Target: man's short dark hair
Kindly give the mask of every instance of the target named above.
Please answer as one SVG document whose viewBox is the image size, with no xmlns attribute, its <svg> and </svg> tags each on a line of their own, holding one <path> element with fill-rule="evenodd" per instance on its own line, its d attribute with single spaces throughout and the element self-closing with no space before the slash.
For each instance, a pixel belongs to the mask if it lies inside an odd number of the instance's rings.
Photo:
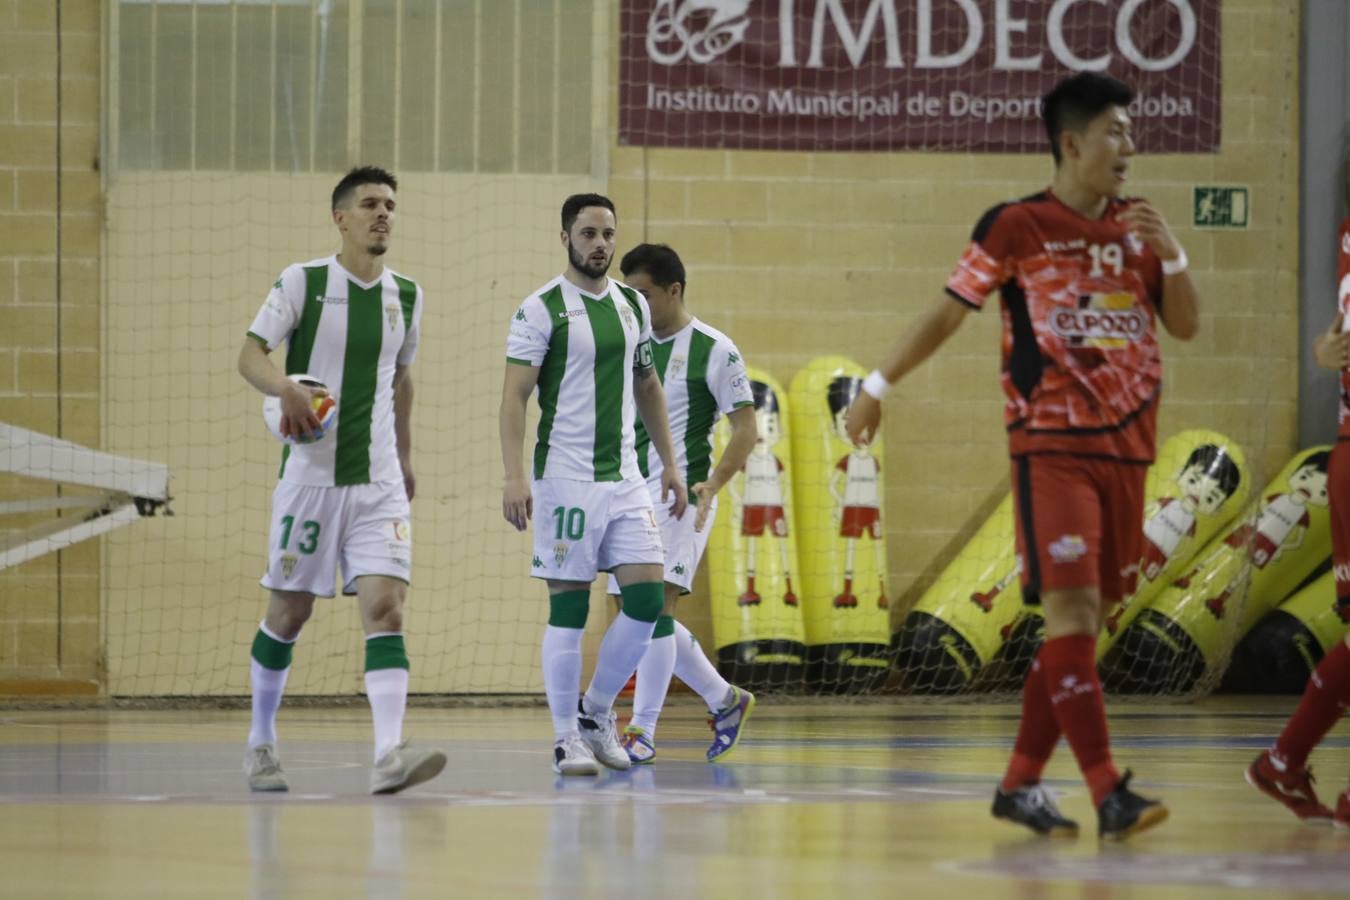
<svg viewBox="0 0 1350 900">
<path fill-rule="evenodd" d="M 596 193 L 573 194 L 564 201 L 561 212 L 561 218 L 562 230 L 569 233 L 572 226 L 582 210 L 588 207 L 602 207 L 617 215 L 613 202 L 606 196 Z"/>
<path fill-rule="evenodd" d="M 1058 82 L 1042 100 L 1042 115 L 1056 165 L 1061 162 L 1060 136 L 1066 130 L 1080 132 L 1103 111 L 1112 106 L 1127 107 L 1134 98 L 1134 90 L 1123 82 L 1108 75 L 1092 72 L 1082 72 Z"/>
<path fill-rule="evenodd" d="M 1220 489 L 1230 498 L 1241 484 L 1241 472 L 1229 453 L 1222 446 L 1214 444 L 1204 444 L 1199 446 L 1190 454 L 1183 467 L 1183 471 L 1198 466 L 1205 474 L 1219 482 Z"/>
<path fill-rule="evenodd" d="M 828 403 L 832 416 L 837 417 L 840 412 L 849 408 L 861 387 L 862 379 L 850 376 L 839 376 L 831 380 L 828 391 Z"/>
<path fill-rule="evenodd" d="M 779 408 L 778 400 L 775 391 L 766 383 L 756 380 L 751 380 L 750 384 L 755 409 L 770 412 L 778 412 Z"/>
<path fill-rule="evenodd" d="M 397 180 L 391 173 L 382 168 L 374 166 L 361 166 L 352 169 L 340 180 L 332 192 L 331 203 L 331 208 L 335 210 L 346 203 L 357 187 L 364 184 L 385 184 L 393 191 L 397 192 Z"/>
<path fill-rule="evenodd" d="M 639 272 L 645 272 L 653 283 L 662 288 L 667 288 L 672 284 L 679 283 L 683 289 L 687 285 L 685 269 L 677 253 L 669 245 L 661 244 L 642 243 L 634 247 L 623 256 L 620 265 L 621 272 L 626 276 Z"/>
</svg>

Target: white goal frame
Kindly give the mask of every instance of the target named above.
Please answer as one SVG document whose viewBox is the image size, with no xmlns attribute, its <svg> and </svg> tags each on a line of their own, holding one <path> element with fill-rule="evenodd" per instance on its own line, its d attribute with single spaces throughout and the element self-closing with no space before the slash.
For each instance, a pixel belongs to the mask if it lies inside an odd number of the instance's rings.
<svg viewBox="0 0 1350 900">
<path fill-rule="evenodd" d="M 162 508 L 165 515 L 173 515 L 169 507 L 169 468 L 164 464 L 117 456 L 27 429 L 0 423 L 0 472 L 98 489 L 102 493 L 0 503 L 0 516 L 46 511 L 70 511 L 73 516 L 41 522 L 13 535 L 0 537 L 0 571 L 53 551 L 59 550 L 155 513 Z"/>
</svg>

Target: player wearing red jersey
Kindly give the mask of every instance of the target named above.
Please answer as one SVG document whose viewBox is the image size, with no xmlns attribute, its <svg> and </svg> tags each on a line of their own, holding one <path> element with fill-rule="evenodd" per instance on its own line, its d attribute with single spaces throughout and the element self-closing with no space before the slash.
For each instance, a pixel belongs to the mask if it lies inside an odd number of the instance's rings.
<svg viewBox="0 0 1350 900">
<path fill-rule="evenodd" d="M 1044 608 L 1046 639 L 1024 685 L 1022 717 L 1009 768 L 995 795 L 993 814 L 1047 834 L 1076 836 L 1079 826 L 1061 815 L 1039 778 L 1061 734 L 1066 736 L 1091 791 L 1102 838 L 1120 839 L 1165 820 L 1168 809 L 1129 790 L 1130 773 L 1119 774 L 1111 758 L 1103 696 L 1094 661 L 1096 639 L 1105 610 L 1131 592 L 1140 559 L 1144 475 L 1154 455 L 1161 372 L 1155 317 L 1177 338 L 1190 340 L 1198 331 L 1198 301 L 1183 251 L 1161 214 L 1145 201 L 1120 197 L 1135 150 L 1127 110 L 1133 90 L 1107 75 L 1082 73 L 1062 81 L 1043 99 L 1043 114 L 1056 167 L 1050 188 L 1038 194 L 990 209 L 981 219 L 944 293 L 907 329 L 880 368 L 869 376 L 849 413 L 848 430 L 855 442 L 872 436 L 879 420 L 881 398 L 890 386 L 929 357 L 995 289 L 1001 294 L 1002 373 L 1024 597 Z"/>
<path fill-rule="evenodd" d="M 1350 828 L 1350 787 L 1341 793 L 1334 812 L 1317 799 L 1307 758 L 1350 705 L 1350 634 L 1325 655 L 1310 677 L 1301 701 L 1272 748 L 1256 758 L 1246 772 L 1247 781 L 1283 804 L 1302 820 L 1320 822 L 1332 821 L 1338 828 Z M 1331 519 L 1333 568 L 1336 587 L 1335 607 L 1342 620 L 1350 622 L 1350 216 L 1342 222 L 1339 233 L 1338 312 L 1329 329 L 1314 341 L 1314 355 L 1320 367 L 1340 371 L 1339 426 L 1337 440 L 1328 464 L 1327 483 Z M 1350 190 L 1347 186 L 1347 204 L 1350 208 Z"/>
</svg>

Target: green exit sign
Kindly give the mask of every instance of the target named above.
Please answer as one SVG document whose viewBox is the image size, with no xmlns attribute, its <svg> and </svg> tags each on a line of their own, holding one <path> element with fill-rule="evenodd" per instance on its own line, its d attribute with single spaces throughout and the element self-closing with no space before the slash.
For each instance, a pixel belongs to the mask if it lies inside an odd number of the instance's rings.
<svg viewBox="0 0 1350 900">
<path fill-rule="evenodd" d="M 1194 186 L 1193 191 L 1193 226 L 1203 228 L 1247 228 L 1249 219 L 1249 196 L 1247 187 L 1229 186 Z"/>
</svg>

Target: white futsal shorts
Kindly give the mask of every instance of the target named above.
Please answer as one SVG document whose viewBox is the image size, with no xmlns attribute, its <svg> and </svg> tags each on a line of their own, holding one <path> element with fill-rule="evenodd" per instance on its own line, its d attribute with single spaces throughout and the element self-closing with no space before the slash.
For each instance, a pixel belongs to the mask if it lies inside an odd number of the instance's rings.
<svg viewBox="0 0 1350 900">
<path fill-rule="evenodd" d="M 661 502 L 661 486 L 659 480 L 648 483 L 649 493 L 664 549 L 664 583 L 680 586 L 682 595 L 689 593 L 696 572 L 706 549 L 717 513 L 717 502 L 715 496 L 702 532 L 695 532 L 694 525 L 699 508 L 690 503 L 682 517 L 676 519 L 670 511 L 669 500 Z M 620 590 L 616 579 L 611 575 L 608 580 L 608 594 L 619 595 Z"/>
<path fill-rule="evenodd" d="M 335 574 L 340 568 L 343 594 L 356 594 L 355 578 L 379 574 L 411 583 L 410 509 L 403 481 L 332 487 L 302 485 L 278 482 L 273 497 L 267 571 L 260 583 L 271 590 L 304 592 L 322 597 L 335 596 Z"/>
<path fill-rule="evenodd" d="M 557 478 L 536 479 L 532 485 L 534 539 L 530 575 L 544 579 L 589 582 L 599 573 L 624 564 L 661 564 L 663 559 L 661 536 L 644 481 L 594 482 Z"/>
</svg>

